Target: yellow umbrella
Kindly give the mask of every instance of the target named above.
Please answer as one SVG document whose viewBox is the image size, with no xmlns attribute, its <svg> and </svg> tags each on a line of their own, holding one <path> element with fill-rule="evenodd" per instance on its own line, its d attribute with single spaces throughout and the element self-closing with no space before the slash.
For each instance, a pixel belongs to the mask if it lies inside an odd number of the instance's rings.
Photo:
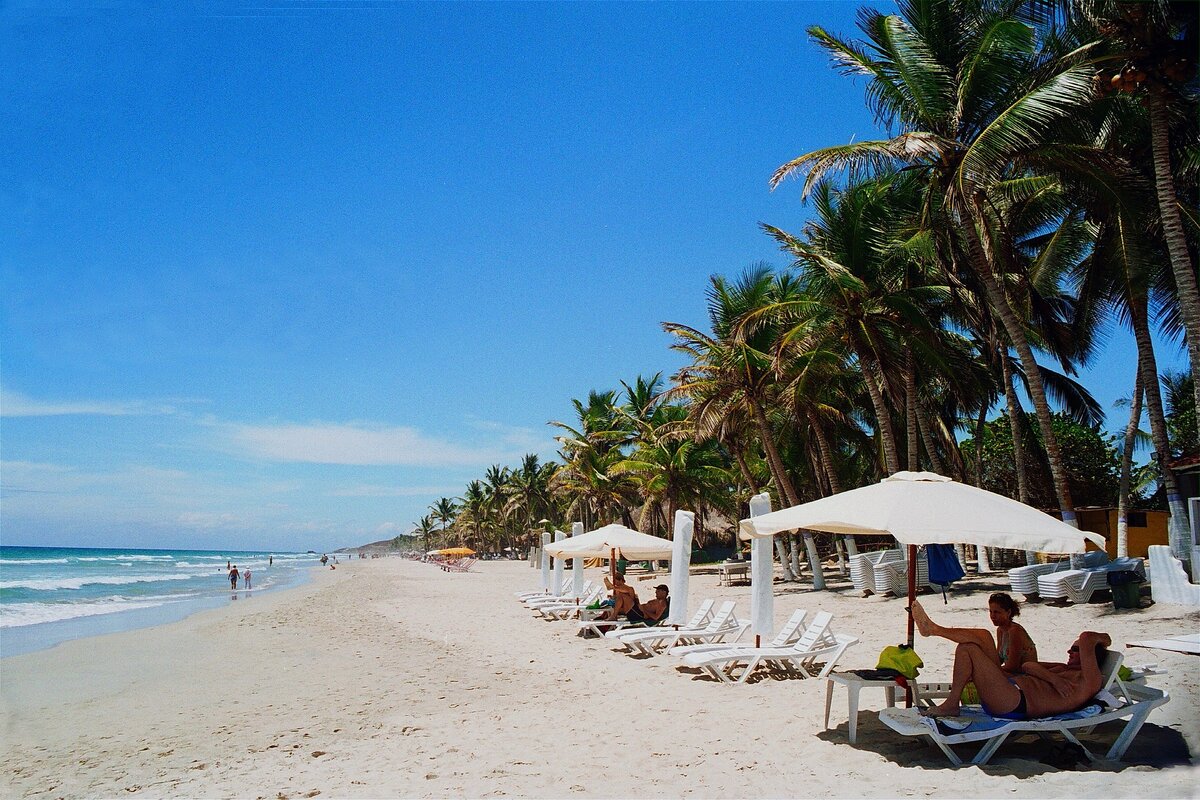
<svg viewBox="0 0 1200 800">
<path fill-rule="evenodd" d="M 466 547 L 456 547 L 440 550 L 439 555 L 460 556 L 474 555 L 475 551 Z"/>
</svg>

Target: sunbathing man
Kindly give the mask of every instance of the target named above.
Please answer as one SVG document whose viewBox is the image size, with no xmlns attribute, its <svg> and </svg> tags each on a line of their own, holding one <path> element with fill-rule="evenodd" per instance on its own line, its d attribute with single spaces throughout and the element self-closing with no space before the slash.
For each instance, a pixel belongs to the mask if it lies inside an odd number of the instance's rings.
<svg viewBox="0 0 1200 800">
<path fill-rule="evenodd" d="M 655 587 L 655 598 L 629 611 L 626 617 L 632 622 L 642 622 L 648 625 L 654 625 L 661 621 L 669 611 L 669 587 L 661 584 Z"/>
<path fill-rule="evenodd" d="M 1100 667 L 1111 641 L 1109 634 L 1085 631 L 1077 638 L 1068 651 L 1066 664 L 1047 662 L 1027 662 L 1021 666 L 1024 674 L 1010 675 L 1004 672 L 993 656 L 975 642 L 960 643 L 956 648 L 952 684 L 949 698 L 939 705 L 922 713 L 931 716 L 952 716 L 959 713 L 962 690 L 969 681 L 974 683 L 985 711 L 995 717 L 1018 720 L 1050 716 L 1076 711 L 1089 704 L 1101 688 L 1103 682 Z"/>
<path fill-rule="evenodd" d="M 599 620 L 615 620 L 622 616 L 627 616 L 632 611 L 636 610 L 640 611 L 640 604 L 635 589 L 626 583 L 623 572 L 614 572 L 612 582 L 606 575 L 605 584 L 613 593 L 612 599 L 613 605 L 598 617 Z"/>
</svg>

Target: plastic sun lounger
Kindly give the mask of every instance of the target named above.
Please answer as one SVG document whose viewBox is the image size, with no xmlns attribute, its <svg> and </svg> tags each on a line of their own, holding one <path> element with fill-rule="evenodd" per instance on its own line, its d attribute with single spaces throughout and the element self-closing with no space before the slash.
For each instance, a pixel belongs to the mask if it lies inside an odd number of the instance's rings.
<svg viewBox="0 0 1200 800">
<path fill-rule="evenodd" d="M 829 628 L 832 616 L 829 612 L 819 612 L 797 642 L 791 647 L 730 648 L 686 655 L 683 660 L 685 665 L 698 668 L 723 683 L 743 683 L 761 665 L 773 666 L 778 669 L 798 673 L 805 677 L 826 678 L 846 649 L 857 642 L 856 638 L 834 634 Z M 818 657 L 825 657 L 824 667 L 815 675 L 813 671 Z M 738 675 L 738 667 L 744 664 Z"/>
<path fill-rule="evenodd" d="M 530 608 L 535 609 L 541 606 L 551 605 L 574 602 L 576 595 L 569 588 L 564 594 L 555 596 L 538 596 L 524 600 L 524 604 Z M 582 592 L 579 597 L 587 597 L 591 595 L 596 588 L 596 584 L 592 580 L 587 580 L 582 588 Z"/>
<path fill-rule="evenodd" d="M 658 628 L 645 631 L 635 631 L 620 637 L 619 641 L 635 652 L 652 656 L 657 655 L 659 647 L 668 648 L 677 644 L 688 643 L 719 642 L 730 636 L 736 641 L 749 627 L 749 622 L 740 622 L 733 613 L 736 602 L 726 601 L 705 627 L 679 630 Z"/>
<path fill-rule="evenodd" d="M 947 722 L 947 718 L 936 719 L 920 715 L 918 708 L 889 708 L 880 712 L 880 720 L 898 733 L 909 736 L 928 736 L 957 768 L 965 763 L 953 749 L 954 745 L 982 742 L 983 746 L 967 764 L 985 765 L 1011 734 L 1031 732 L 1046 738 L 1053 734 L 1060 734 L 1079 747 L 1090 761 L 1098 759 L 1072 732 L 1077 729 L 1086 734 L 1103 723 L 1127 719 L 1116 739 L 1105 755 L 1107 760 L 1120 761 L 1153 709 L 1168 702 L 1170 696 L 1159 689 L 1141 684 L 1121 681 L 1117 673 L 1123 658 L 1122 653 L 1110 651 L 1103 670 L 1107 680 L 1096 698 L 1111 704 L 1107 710 L 1098 702 L 1080 711 L 1051 717 L 1023 720 L 1009 720 L 990 716 L 977 707 L 968 707 L 965 714 L 955 719 L 961 731 Z M 949 684 L 919 684 L 916 693 L 924 699 L 948 694 Z M 1116 689 L 1120 697 L 1113 696 L 1111 689 Z"/>
<path fill-rule="evenodd" d="M 797 609 L 780 629 L 776 636 L 764 646 L 771 647 L 785 647 L 793 645 L 799 636 L 807 613 L 805 609 Z M 668 655 L 682 657 L 692 653 L 713 652 L 724 649 L 750 649 L 756 646 L 748 642 L 718 643 L 706 643 L 677 645 L 665 649 Z"/>
<path fill-rule="evenodd" d="M 1117 558 L 1098 567 L 1062 571 L 1042 576 L 1037 579 L 1038 593 L 1043 600 L 1061 599 L 1076 603 L 1088 603 L 1095 592 L 1107 589 L 1107 574 L 1112 571 L 1129 570 L 1144 574 L 1144 566 L 1142 558 Z"/>
<path fill-rule="evenodd" d="M 850 559 L 851 580 L 855 588 L 860 591 L 873 593 L 875 589 L 875 569 L 884 564 L 902 562 L 905 558 L 904 552 L 896 549 L 888 549 L 857 554 Z"/>
<path fill-rule="evenodd" d="M 1013 593 L 1019 593 L 1027 597 L 1038 595 L 1038 579 L 1042 576 L 1071 569 L 1070 560 L 1065 559 L 1060 561 L 1015 567 L 1008 570 L 1009 583 Z M 1084 554 L 1083 561 L 1086 568 L 1102 567 L 1108 560 L 1107 552 L 1100 550 L 1093 550 Z"/>
<path fill-rule="evenodd" d="M 712 598 L 703 600 L 691 619 L 681 629 L 690 630 L 702 630 L 706 627 L 713 616 L 713 609 L 715 602 Z M 609 631 L 604 634 L 605 638 L 622 640 L 627 636 L 649 633 L 643 629 L 619 629 Z"/>
<path fill-rule="evenodd" d="M 905 596 L 907 592 L 907 560 L 886 561 L 874 568 L 874 592 L 879 595 L 890 594 L 898 597 Z M 922 555 L 917 562 L 918 568 L 916 585 L 921 588 L 930 586 L 928 575 L 928 562 L 926 557 Z"/>
<path fill-rule="evenodd" d="M 604 587 L 596 586 L 587 595 L 577 601 L 573 599 L 559 603 L 544 605 L 534 609 L 541 616 L 560 621 L 565 620 L 577 615 L 583 609 L 600 599 L 604 593 Z"/>
<path fill-rule="evenodd" d="M 523 602 L 528 599 L 539 597 L 550 597 L 561 596 L 568 592 L 570 588 L 570 579 L 564 579 L 562 583 L 557 591 L 550 591 L 543 589 L 524 591 L 514 593 L 517 598 Z"/>
</svg>

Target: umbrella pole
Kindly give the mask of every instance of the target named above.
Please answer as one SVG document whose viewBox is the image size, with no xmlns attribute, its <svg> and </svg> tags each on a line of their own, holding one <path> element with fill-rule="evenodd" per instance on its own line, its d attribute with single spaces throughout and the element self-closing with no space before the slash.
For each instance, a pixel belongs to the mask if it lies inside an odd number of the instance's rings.
<svg viewBox="0 0 1200 800">
<path fill-rule="evenodd" d="M 908 603 L 907 626 L 907 642 L 910 648 L 913 646 L 915 637 L 912 605 L 915 601 L 916 595 L 917 546 L 909 544 L 907 555 L 908 566 L 907 575 Z M 911 708 L 913 703 L 913 694 L 912 687 L 906 683 L 906 707 Z"/>
<path fill-rule="evenodd" d="M 907 627 L 907 643 L 911 648 L 914 643 L 915 625 L 911 608 L 916 596 L 917 545 L 908 545 L 907 560 L 908 564 L 907 575 L 908 608 Z"/>
</svg>

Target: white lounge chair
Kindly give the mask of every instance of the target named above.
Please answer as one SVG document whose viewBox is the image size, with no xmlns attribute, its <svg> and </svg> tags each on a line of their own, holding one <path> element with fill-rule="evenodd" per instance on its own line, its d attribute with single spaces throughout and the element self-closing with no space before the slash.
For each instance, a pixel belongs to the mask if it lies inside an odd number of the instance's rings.
<svg viewBox="0 0 1200 800">
<path fill-rule="evenodd" d="M 1072 732 L 1088 733 L 1103 723 L 1128 719 L 1104 758 L 1119 762 L 1152 710 L 1168 701 L 1170 696 L 1158 688 L 1121 681 L 1117 675 L 1122 655 L 1111 650 L 1105 666 L 1106 685 L 1096 697 L 1108 696 L 1118 705 L 1105 709 L 1098 702 L 1080 711 L 1051 717 L 1023 720 L 1009 720 L 990 716 L 977 707 L 966 707 L 960 717 L 946 719 L 921 716 L 918 708 L 887 708 L 879 713 L 880 721 L 900 734 L 908 736 L 928 736 L 956 767 L 964 764 L 963 759 L 951 748 L 955 745 L 983 742 L 983 746 L 968 763 L 979 766 L 986 763 L 1013 733 L 1031 732 L 1046 737 L 1057 732 L 1079 747 L 1090 761 L 1097 758 Z M 936 696 L 947 691 L 950 684 L 923 684 L 918 687 L 918 695 Z"/>
<path fill-rule="evenodd" d="M 749 623 L 738 620 L 734 614 L 735 601 L 725 601 L 705 627 L 675 630 L 668 626 L 659 626 L 646 630 L 628 632 L 616 639 L 635 652 L 653 656 L 658 654 L 658 648 L 668 648 L 678 644 L 692 644 L 721 642 L 728 638 L 736 641 L 749 627 Z"/>
<path fill-rule="evenodd" d="M 708 598 L 701 602 L 693 616 L 681 629 L 690 630 L 703 630 L 713 617 L 713 610 L 715 603 L 714 599 Z M 642 629 L 623 629 L 609 631 L 604 634 L 605 638 L 620 640 L 627 636 L 648 633 Z"/>
<path fill-rule="evenodd" d="M 776 636 L 763 646 L 772 647 L 786 647 L 792 645 L 799 637 L 801 628 L 807 615 L 807 611 L 803 609 L 797 609 L 780 629 Z M 738 642 L 736 643 L 707 643 L 678 645 L 670 647 L 666 651 L 668 655 L 682 657 L 692 653 L 712 652 L 724 649 L 748 649 L 756 646 L 748 642 Z"/>
<path fill-rule="evenodd" d="M 725 683 L 743 683 L 761 665 L 773 666 L 778 669 L 797 672 L 806 677 L 826 677 L 846 649 L 858 641 L 855 637 L 836 635 L 829 628 L 832 617 L 828 612 L 819 612 L 797 642 L 790 647 L 728 648 L 706 652 L 694 653 L 684 656 L 683 662 L 686 666 L 697 667 L 707 674 Z M 825 665 L 817 674 L 813 673 L 817 659 L 824 657 Z"/>
<path fill-rule="evenodd" d="M 1075 603 L 1085 603 L 1090 601 L 1093 594 L 1107 588 L 1107 576 L 1110 571 L 1130 570 L 1144 575 L 1143 559 L 1126 557 L 1113 560 L 1099 566 L 1086 569 L 1068 570 L 1041 576 L 1037 580 L 1039 596 L 1044 600 L 1062 599 Z"/>
<path fill-rule="evenodd" d="M 570 586 L 571 578 L 564 578 L 557 590 L 551 590 L 541 589 L 518 592 L 514 593 L 518 600 L 523 601 L 537 597 L 550 597 L 561 596 L 570 590 Z"/>
<path fill-rule="evenodd" d="M 874 568 L 874 592 L 880 595 L 891 593 L 895 596 L 907 596 L 907 559 L 899 560 L 886 560 Z M 917 588 L 929 586 L 928 569 L 928 559 L 923 553 L 917 560 L 918 571 L 916 584 Z"/>
<path fill-rule="evenodd" d="M 556 596 L 541 596 L 528 599 L 524 601 L 525 605 L 533 609 L 543 606 L 572 602 L 577 598 L 572 590 L 568 590 L 565 594 Z M 581 598 L 587 597 L 591 595 L 597 587 L 595 583 L 589 580 L 583 585 L 583 590 L 579 596 Z"/>
<path fill-rule="evenodd" d="M 1015 567 L 1008 570 L 1009 581 L 1013 593 L 1019 593 L 1027 597 L 1036 596 L 1038 592 L 1038 577 L 1072 569 L 1069 558 L 1059 561 Z M 1083 559 L 1085 567 L 1089 568 L 1103 566 L 1108 560 L 1107 553 L 1101 550 L 1093 550 L 1084 554 Z"/>
<path fill-rule="evenodd" d="M 902 550 L 895 549 L 888 549 L 857 554 L 850 559 L 851 580 L 857 590 L 870 593 L 875 591 L 875 568 L 882 564 L 902 561 L 906 558 Z"/>
<path fill-rule="evenodd" d="M 541 616 L 556 620 L 567 620 L 580 614 L 582 610 L 599 601 L 606 594 L 603 586 L 595 586 L 582 598 L 573 598 L 556 603 L 541 605 L 533 610 Z"/>
</svg>

